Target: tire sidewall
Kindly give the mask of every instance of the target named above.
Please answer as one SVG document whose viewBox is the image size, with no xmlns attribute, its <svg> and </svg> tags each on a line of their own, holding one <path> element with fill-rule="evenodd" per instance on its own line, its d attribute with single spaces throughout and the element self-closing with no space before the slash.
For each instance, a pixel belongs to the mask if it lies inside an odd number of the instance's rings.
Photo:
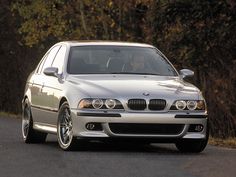
<svg viewBox="0 0 236 177">
<path fill-rule="evenodd" d="M 30 133 L 30 129 L 32 128 L 32 121 L 31 110 L 29 102 L 30 101 L 26 98 L 23 104 L 22 117 L 21 127 L 22 126 L 21 128 L 23 140 L 26 142 L 28 141 L 29 137 L 28 137 Z M 24 133 L 23 126 L 23 121 L 26 107 L 27 108 L 29 109 L 28 115 L 29 113 L 28 117 L 29 115 L 29 126 L 27 134 Z"/>
<path fill-rule="evenodd" d="M 57 138 L 59 145 L 63 150 L 67 150 L 70 149 L 72 143 L 73 137 L 73 128 L 72 129 L 72 137 L 71 137 L 69 142 L 68 144 L 64 144 L 62 141 L 60 135 L 61 137 L 60 132 L 60 122 L 62 117 L 61 115 L 65 109 L 69 109 L 70 112 L 70 108 L 68 102 L 64 102 L 60 107 L 58 114 L 57 127 Z M 73 122 L 72 121 L 72 126 L 73 126 Z"/>
<path fill-rule="evenodd" d="M 183 139 L 176 143 L 175 143 L 177 148 L 182 152 L 199 153 L 203 151 L 206 147 L 208 143 L 210 129 L 209 125 L 209 121 L 207 119 L 206 133 L 205 138 L 201 140 L 188 139 L 184 140 Z"/>
</svg>

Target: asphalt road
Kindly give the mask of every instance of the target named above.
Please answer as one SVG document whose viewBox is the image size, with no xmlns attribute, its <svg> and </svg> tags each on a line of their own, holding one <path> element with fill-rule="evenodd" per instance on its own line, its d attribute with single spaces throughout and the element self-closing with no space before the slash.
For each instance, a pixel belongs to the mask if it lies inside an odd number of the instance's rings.
<svg viewBox="0 0 236 177">
<path fill-rule="evenodd" d="M 71 177 L 143 177 L 200 177 L 236 177 L 236 150 L 211 146 L 208 146 L 203 153 L 197 154 L 184 154 L 177 151 L 174 145 L 164 144 L 153 144 L 149 146 L 138 146 L 112 145 L 100 143 L 90 143 L 85 145 L 77 151 L 69 152 L 64 152 L 58 147 L 55 136 L 49 135 L 45 144 L 27 144 L 23 143 L 21 135 L 21 123 L 19 119 L 12 118 L 0 117 L 0 177 L 58 177 L 62 176 Z"/>
</svg>

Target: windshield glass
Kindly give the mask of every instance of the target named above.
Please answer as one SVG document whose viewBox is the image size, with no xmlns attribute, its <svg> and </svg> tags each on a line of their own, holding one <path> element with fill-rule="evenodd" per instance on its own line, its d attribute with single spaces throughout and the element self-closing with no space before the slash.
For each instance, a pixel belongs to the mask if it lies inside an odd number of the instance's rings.
<svg viewBox="0 0 236 177">
<path fill-rule="evenodd" d="M 157 50 L 153 48 L 124 46 L 77 46 L 71 48 L 68 61 L 67 72 L 70 74 L 133 74 L 150 75 L 173 76 L 177 76 L 177 74 L 173 67 L 168 63 L 164 57 L 159 54 Z"/>
</svg>

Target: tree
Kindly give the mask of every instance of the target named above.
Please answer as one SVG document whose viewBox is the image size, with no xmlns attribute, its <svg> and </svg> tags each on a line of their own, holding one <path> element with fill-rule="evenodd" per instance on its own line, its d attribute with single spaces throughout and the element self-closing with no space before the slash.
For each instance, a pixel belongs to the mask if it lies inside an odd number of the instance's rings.
<svg viewBox="0 0 236 177">
<path fill-rule="evenodd" d="M 236 10 L 235 1 L 211 1 L 199 0 L 195 1 L 185 0 L 177 0 L 173 1 L 158 1 L 154 2 L 152 11 L 150 13 L 151 20 L 154 24 L 151 33 L 154 34 L 153 43 L 160 47 L 179 68 L 184 67 L 192 68 L 196 72 L 195 83 L 202 89 L 208 103 L 209 117 L 212 129 L 212 135 L 224 137 L 229 136 L 235 136 L 236 130 L 236 114 L 234 109 L 236 101 L 235 90 L 236 75 L 233 73 L 236 69 L 235 64 L 236 54 L 235 50 L 236 42 Z"/>
<path fill-rule="evenodd" d="M 43 1 L 45 0 L 23 1 L 18 0 L 13 5 L 13 9 L 24 19 L 18 32 L 23 35 L 24 43 L 28 46 L 36 45 L 43 42 L 56 40 L 67 40 L 71 39 L 76 40 L 127 40 L 142 40 L 142 31 L 141 26 L 145 12 L 147 11 L 147 7 L 145 4 L 150 1 L 132 0 L 127 1 L 109 0 L 105 1 L 97 0 L 73 0 L 69 1 L 61 0 Z"/>
<path fill-rule="evenodd" d="M 0 69 L 0 82 L 1 86 L 0 93 L 0 110 L 8 111 L 19 112 L 24 87 L 24 83 L 28 74 L 33 70 L 41 57 L 51 45 L 58 41 L 65 40 L 116 40 L 152 43 L 163 51 L 174 64 L 178 68 L 189 68 L 194 70 L 196 74 L 193 82 L 200 87 L 207 100 L 212 135 L 220 137 L 236 136 L 236 113 L 235 109 L 236 103 L 236 77 L 235 73 L 236 69 L 236 0 L 221 0 L 217 1 L 207 0 L 128 0 L 124 1 L 118 0 L 52 0 L 48 1 L 42 0 L 15 0 L 11 2 L 6 0 L 1 0 L 0 19 L 0 38 L 1 42 L 0 47 L 1 62 Z"/>
</svg>

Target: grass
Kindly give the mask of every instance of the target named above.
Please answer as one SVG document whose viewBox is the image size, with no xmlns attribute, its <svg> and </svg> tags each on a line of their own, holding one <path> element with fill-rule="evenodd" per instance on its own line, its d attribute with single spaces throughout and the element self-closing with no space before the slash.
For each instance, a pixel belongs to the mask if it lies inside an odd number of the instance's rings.
<svg viewBox="0 0 236 177">
<path fill-rule="evenodd" d="M 21 115 L 19 114 L 15 114 L 7 112 L 0 112 L 0 117 L 7 117 L 20 119 L 21 117 Z"/>
<path fill-rule="evenodd" d="M 236 148 L 236 137 L 232 138 L 234 137 L 226 138 L 227 139 L 216 138 L 210 137 L 209 140 L 209 144 L 212 145 L 223 147 L 234 148 Z"/>
</svg>

